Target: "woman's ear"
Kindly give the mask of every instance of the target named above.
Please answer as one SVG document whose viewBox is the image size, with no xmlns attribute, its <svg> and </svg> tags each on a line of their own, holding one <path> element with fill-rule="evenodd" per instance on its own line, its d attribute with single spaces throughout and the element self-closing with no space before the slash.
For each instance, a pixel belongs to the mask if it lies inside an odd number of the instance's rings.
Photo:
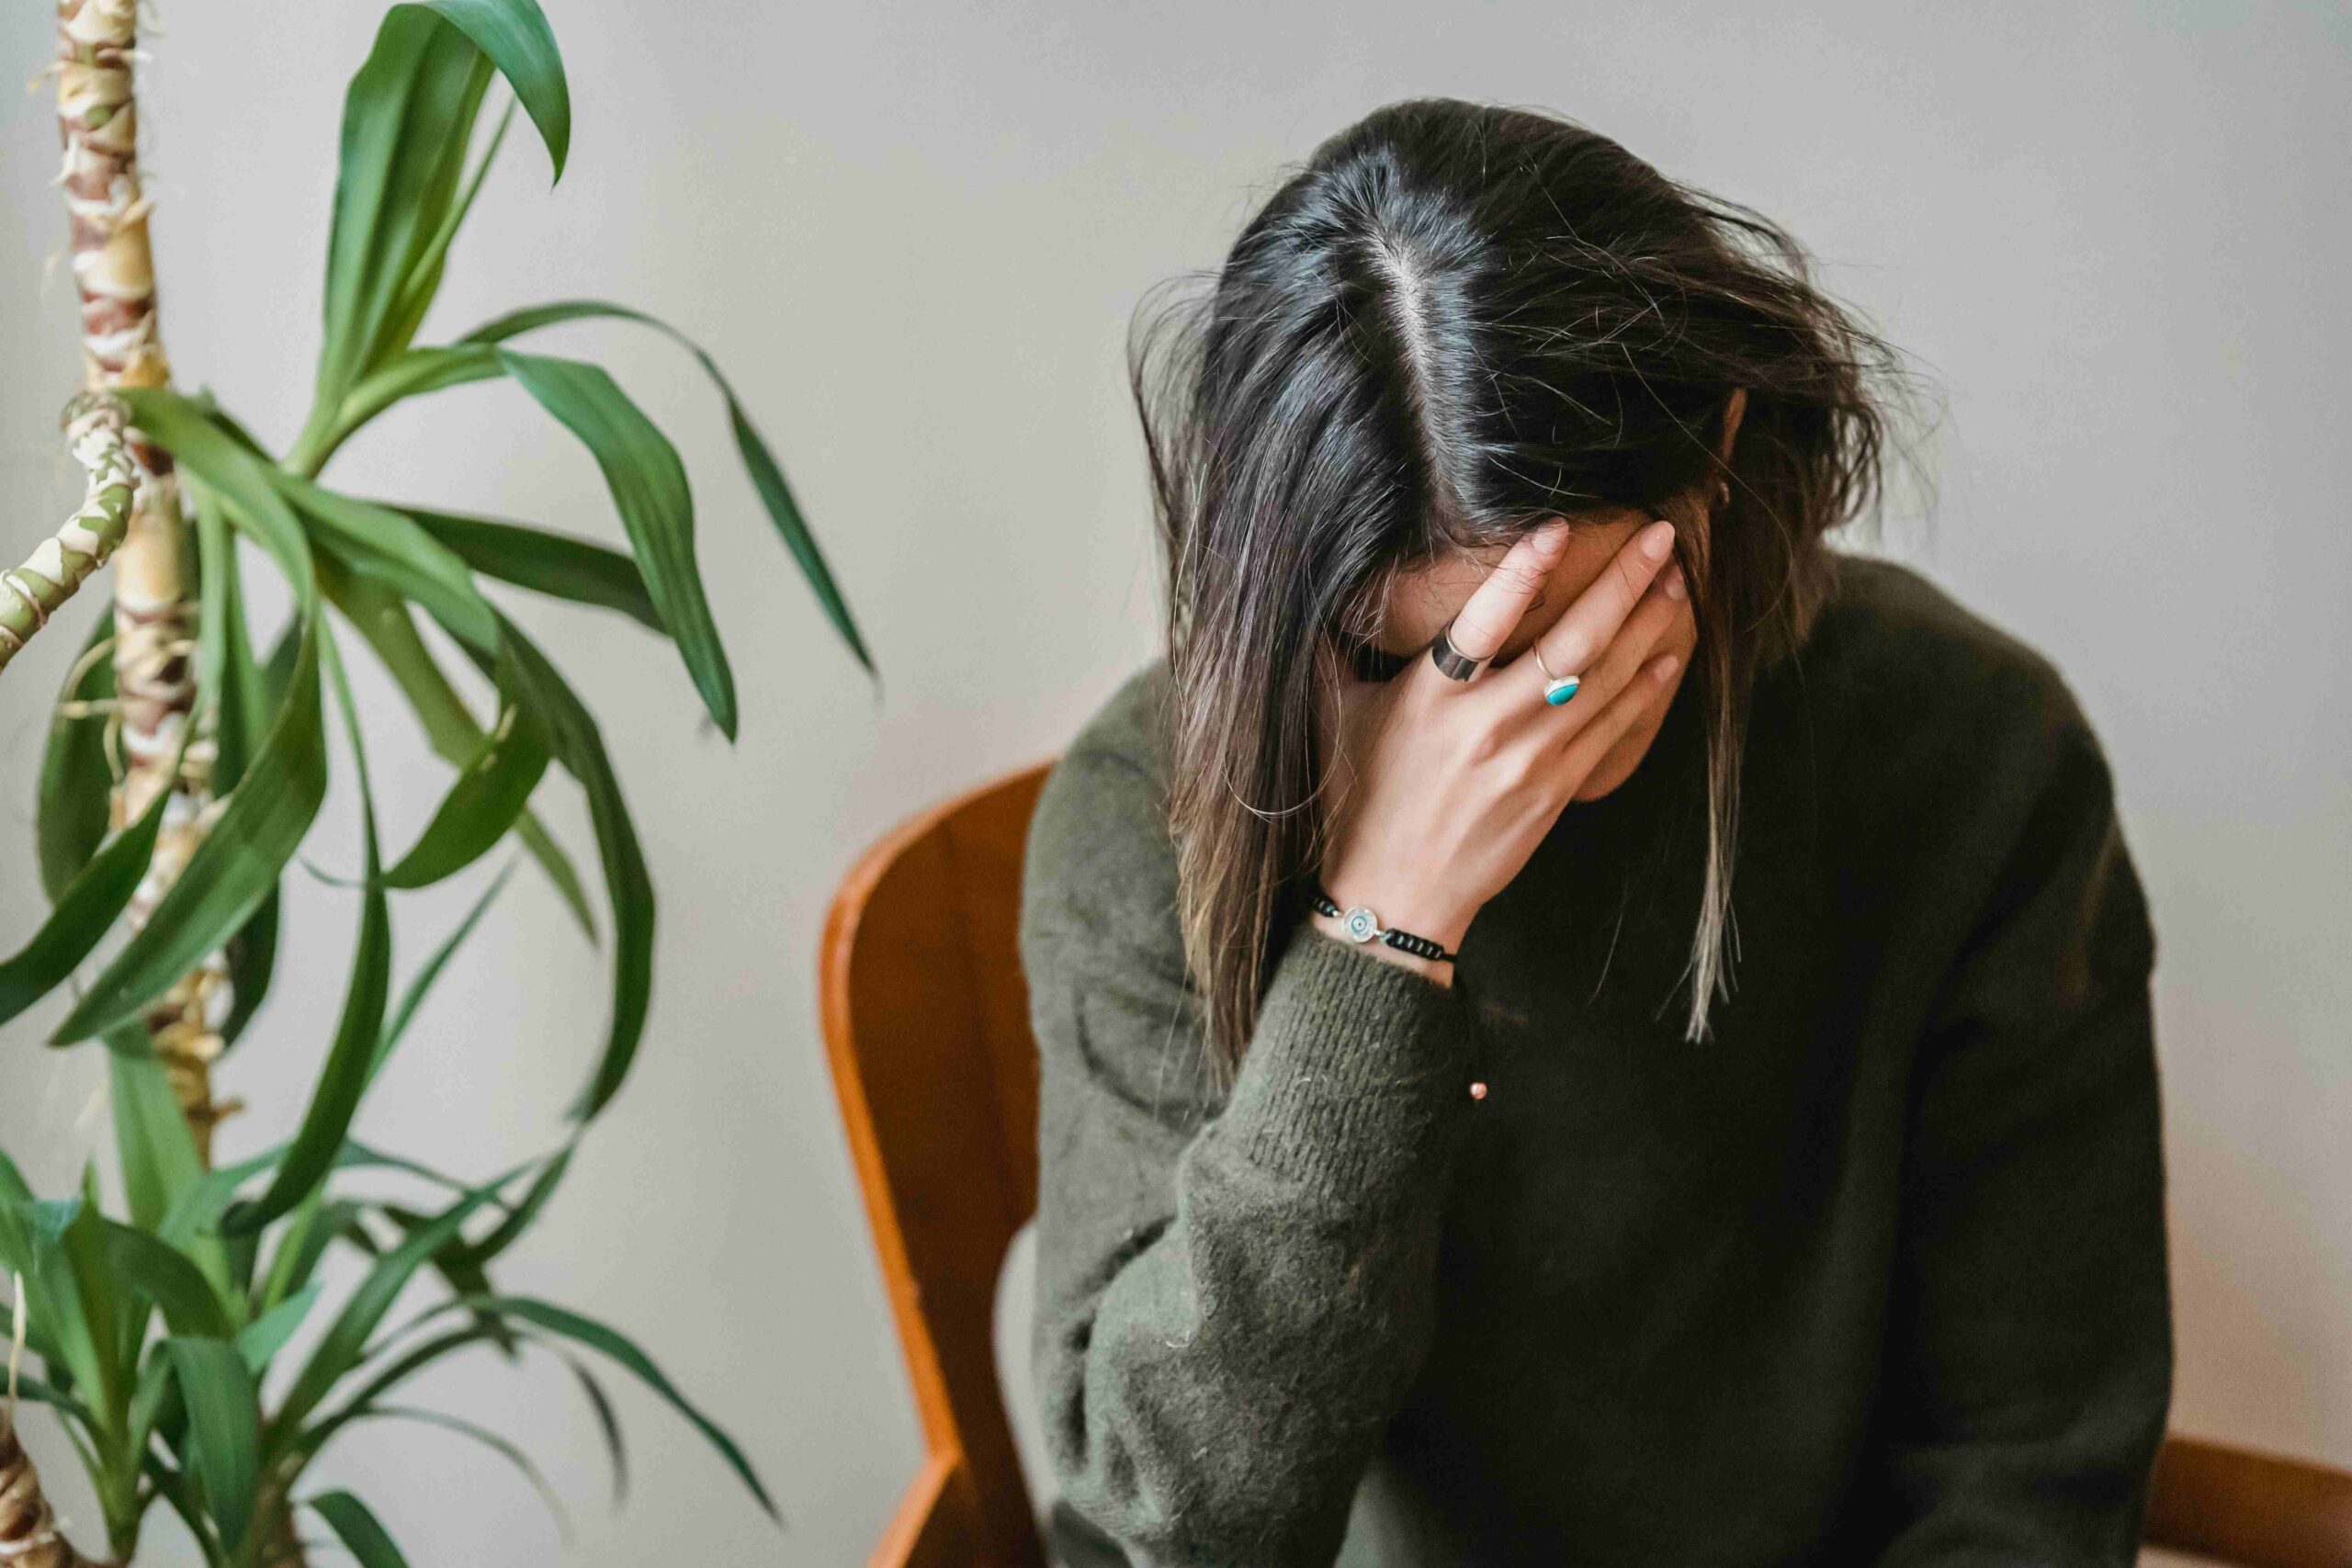
<svg viewBox="0 0 2352 1568">
<path fill-rule="evenodd" d="M 1745 387 L 1736 387 L 1729 395 L 1724 421 L 1724 431 L 1718 455 L 1725 467 L 1729 467 L 1737 432 L 1747 406 L 1747 394 Z"/>
</svg>

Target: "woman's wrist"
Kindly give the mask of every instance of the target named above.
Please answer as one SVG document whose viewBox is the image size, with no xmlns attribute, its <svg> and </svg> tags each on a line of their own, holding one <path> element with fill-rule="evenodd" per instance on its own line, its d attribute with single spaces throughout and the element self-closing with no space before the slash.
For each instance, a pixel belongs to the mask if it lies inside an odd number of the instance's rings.
<svg viewBox="0 0 2352 1568">
<path fill-rule="evenodd" d="M 1313 886 L 1333 901 L 1342 912 L 1360 907 L 1370 908 L 1381 928 L 1403 931 L 1437 944 L 1449 953 L 1456 951 L 1476 910 L 1460 908 L 1461 899 L 1442 890 L 1419 888 L 1400 875 L 1368 874 L 1348 867 L 1335 867 L 1318 878 Z"/>
<path fill-rule="evenodd" d="M 1469 921 L 1464 916 L 1441 911 L 1437 898 L 1416 898 L 1392 884 L 1376 901 L 1356 878 L 1341 874 L 1315 884 L 1310 917 L 1318 929 L 1334 938 L 1362 946 L 1369 954 L 1451 985 L 1455 953 Z M 1371 920 L 1351 919 L 1351 915 L 1370 913 Z"/>
<path fill-rule="evenodd" d="M 1370 957 L 1423 975 L 1443 986 L 1452 987 L 1455 965 L 1452 960 L 1433 960 L 1393 946 L 1377 939 L 1359 942 L 1348 930 L 1344 919 L 1329 917 L 1317 911 L 1310 914 L 1309 919 L 1316 929 L 1333 939 L 1359 947 Z"/>
</svg>

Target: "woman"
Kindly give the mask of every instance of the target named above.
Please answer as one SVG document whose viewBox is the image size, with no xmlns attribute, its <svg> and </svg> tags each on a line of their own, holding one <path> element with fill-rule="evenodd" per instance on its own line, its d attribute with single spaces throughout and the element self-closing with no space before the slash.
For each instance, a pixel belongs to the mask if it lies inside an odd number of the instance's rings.
<svg viewBox="0 0 2352 1568">
<path fill-rule="evenodd" d="M 1032 824 L 1022 939 L 1043 1064 L 1036 1377 L 1070 1552 L 1155 1564 L 2129 1563 L 2173 1372 L 2147 916 L 2095 734 L 2051 663 L 1903 566 L 1830 551 L 1825 535 L 1878 496 L 1894 356 L 1815 288 L 1796 242 L 1752 212 L 1674 184 L 1605 138 L 1545 115 L 1427 99 L 1389 106 L 1333 138 L 1256 214 L 1204 297 L 1138 338 L 1136 369 L 1168 563 L 1169 652 L 1120 690 L 1056 766 Z"/>
</svg>

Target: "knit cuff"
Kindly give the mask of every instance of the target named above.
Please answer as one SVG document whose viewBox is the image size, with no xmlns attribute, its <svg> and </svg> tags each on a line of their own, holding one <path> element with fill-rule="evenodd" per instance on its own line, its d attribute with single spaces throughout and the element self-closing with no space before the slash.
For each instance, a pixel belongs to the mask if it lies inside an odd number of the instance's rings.
<svg viewBox="0 0 2352 1568">
<path fill-rule="evenodd" d="M 1458 991 L 1302 923 L 1284 951 L 1261 1005 L 1252 1039 L 1222 1118 L 1226 1134 L 1250 1162 L 1313 1189 L 1355 1194 L 1415 1170 L 1468 1104 L 1470 1018 Z"/>
</svg>

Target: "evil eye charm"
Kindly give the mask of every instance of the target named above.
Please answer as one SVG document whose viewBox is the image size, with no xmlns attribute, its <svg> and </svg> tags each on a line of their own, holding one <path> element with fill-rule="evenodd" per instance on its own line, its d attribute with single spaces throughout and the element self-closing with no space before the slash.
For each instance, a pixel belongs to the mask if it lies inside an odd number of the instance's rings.
<svg viewBox="0 0 2352 1568">
<path fill-rule="evenodd" d="M 1380 929 L 1375 916 L 1370 908 L 1359 906 L 1349 909 L 1343 918 L 1343 924 L 1346 934 L 1352 940 L 1359 942 L 1367 942 L 1379 934 Z"/>
</svg>

